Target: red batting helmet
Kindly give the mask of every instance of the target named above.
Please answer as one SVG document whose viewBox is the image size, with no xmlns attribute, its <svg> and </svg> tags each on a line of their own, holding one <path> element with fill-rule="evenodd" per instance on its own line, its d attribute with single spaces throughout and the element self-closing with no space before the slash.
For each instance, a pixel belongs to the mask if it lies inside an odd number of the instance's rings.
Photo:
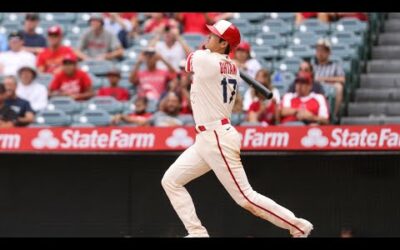
<svg viewBox="0 0 400 250">
<path fill-rule="evenodd" d="M 240 43 L 241 37 L 240 33 L 237 27 L 230 22 L 225 20 L 221 20 L 212 25 L 207 25 L 207 27 L 211 32 L 229 43 L 231 50 L 235 48 Z"/>
</svg>

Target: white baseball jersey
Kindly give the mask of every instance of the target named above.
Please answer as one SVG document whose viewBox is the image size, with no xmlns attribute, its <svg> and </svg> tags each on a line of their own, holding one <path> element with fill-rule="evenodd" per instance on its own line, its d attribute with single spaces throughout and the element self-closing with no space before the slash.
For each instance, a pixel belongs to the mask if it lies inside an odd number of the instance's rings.
<svg viewBox="0 0 400 250">
<path fill-rule="evenodd" d="M 212 122 L 226 118 L 230 118 L 234 104 L 240 75 L 237 67 L 233 61 L 226 55 L 214 53 L 207 49 L 194 51 L 188 56 L 186 66 L 186 71 L 194 73 L 191 87 L 190 96 L 194 119 L 197 125 Z"/>
</svg>

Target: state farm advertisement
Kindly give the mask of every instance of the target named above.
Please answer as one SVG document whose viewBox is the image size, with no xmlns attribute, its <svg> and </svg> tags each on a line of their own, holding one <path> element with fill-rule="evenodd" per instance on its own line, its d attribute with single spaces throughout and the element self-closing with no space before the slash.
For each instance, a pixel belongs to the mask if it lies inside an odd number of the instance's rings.
<svg viewBox="0 0 400 250">
<path fill-rule="evenodd" d="M 86 152 L 107 151 L 111 152 L 126 151 L 181 151 L 192 145 L 195 141 L 196 134 L 194 128 L 190 127 L 149 128 L 111 127 L 101 127 L 97 128 L 28 128 L 0 129 L 0 152 Z M 375 150 L 379 151 L 400 149 L 400 126 L 395 125 L 391 126 L 331 126 L 309 127 L 287 127 L 283 126 L 265 127 L 236 127 L 242 137 L 242 151 L 274 151 L 297 150 L 305 151 L 364 150 Z"/>
</svg>

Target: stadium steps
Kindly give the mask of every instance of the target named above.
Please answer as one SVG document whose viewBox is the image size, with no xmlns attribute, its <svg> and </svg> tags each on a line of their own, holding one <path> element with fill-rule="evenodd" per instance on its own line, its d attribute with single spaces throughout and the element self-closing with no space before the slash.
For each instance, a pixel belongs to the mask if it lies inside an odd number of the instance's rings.
<svg viewBox="0 0 400 250">
<path fill-rule="evenodd" d="M 372 57 L 378 59 L 396 59 L 400 58 L 400 46 L 398 45 L 397 46 L 393 45 L 385 45 L 387 46 L 382 46 L 374 47 L 372 50 Z M 399 45 L 400 39 L 398 43 Z"/>
<path fill-rule="evenodd" d="M 367 63 L 366 72 L 360 75 L 360 84 L 359 88 L 355 90 L 353 101 L 348 104 L 347 117 L 342 117 L 341 124 L 400 124 L 400 13 L 390 13 L 384 24 L 384 32 L 379 35 L 378 44 L 372 48 L 371 59 Z"/>
</svg>

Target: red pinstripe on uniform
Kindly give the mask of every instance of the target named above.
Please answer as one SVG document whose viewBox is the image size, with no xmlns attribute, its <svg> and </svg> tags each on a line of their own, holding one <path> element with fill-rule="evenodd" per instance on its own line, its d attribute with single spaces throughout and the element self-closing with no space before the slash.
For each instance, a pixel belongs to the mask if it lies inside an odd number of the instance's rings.
<svg viewBox="0 0 400 250">
<path fill-rule="evenodd" d="M 192 57 L 194 52 L 191 52 L 188 56 L 185 68 L 186 72 L 193 72 L 192 61 Z"/>
<path fill-rule="evenodd" d="M 276 217 L 284 222 L 300 231 L 303 235 L 304 233 L 304 231 L 300 229 L 300 228 L 281 217 L 274 213 L 256 204 L 249 199 L 244 193 L 241 189 L 233 174 L 229 165 L 222 151 L 222 149 L 220 145 L 219 138 L 215 130 L 214 131 L 214 132 L 217 142 L 218 147 L 221 155 L 230 174 L 238 189 L 242 195 L 248 202 L 257 207 Z"/>
</svg>

